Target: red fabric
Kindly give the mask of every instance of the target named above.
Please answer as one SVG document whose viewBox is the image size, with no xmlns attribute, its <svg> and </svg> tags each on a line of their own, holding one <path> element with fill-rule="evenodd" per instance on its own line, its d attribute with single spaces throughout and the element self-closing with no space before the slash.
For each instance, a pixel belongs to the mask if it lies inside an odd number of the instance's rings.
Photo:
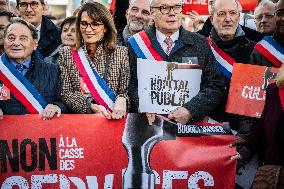
<svg viewBox="0 0 284 189">
<path fill-rule="evenodd" d="M 274 55 L 261 45 L 260 44 L 256 44 L 255 46 L 255 50 L 256 49 L 262 54 L 272 63 L 273 63 L 276 68 L 280 68 L 282 64 L 282 62 L 277 59 Z"/>
<path fill-rule="evenodd" d="M 281 103 L 283 109 L 284 111 L 284 88 L 279 88 L 279 95 Z"/>
<path fill-rule="evenodd" d="M 157 49 L 154 49 L 150 40 L 148 36 L 144 30 L 140 32 L 139 33 L 139 34 L 144 42 L 145 44 L 148 48 L 153 57 L 158 61 L 163 61 L 163 59 L 160 54 L 155 50 Z"/>
<path fill-rule="evenodd" d="M 39 115 L 4 116 L 4 120 L 0 121 L 0 145 L 6 141 L 12 154 L 17 160 L 17 156 L 13 154 L 12 141 L 18 140 L 17 148 L 23 147 L 23 140 L 28 140 L 32 141 L 36 144 L 37 162 L 35 165 L 35 169 L 30 172 L 24 171 L 23 167 L 19 166 L 20 171 L 12 172 L 9 161 L 6 161 L 8 165 L 6 173 L 1 173 L 0 180 L 0 189 L 5 179 L 15 176 L 21 176 L 31 187 L 32 176 L 52 174 L 57 178 L 53 184 L 44 184 L 44 189 L 51 189 L 60 188 L 59 185 L 62 184 L 62 177 L 66 177 L 72 188 L 76 188 L 73 181 L 77 178 L 88 188 L 96 188 L 94 183 L 86 181 L 93 181 L 98 183 L 98 188 L 103 188 L 106 183 L 106 176 L 113 176 L 113 182 L 112 189 L 121 189 L 122 175 L 122 170 L 127 167 L 128 155 L 122 144 L 122 138 L 125 126 L 125 120 L 108 120 L 100 114 L 66 115 L 47 121 L 43 121 Z M 150 163 L 151 167 L 159 176 L 156 181 L 155 188 L 159 189 L 167 187 L 172 178 L 172 189 L 191 188 L 206 188 L 233 189 L 234 185 L 236 168 L 236 161 L 231 161 L 230 157 L 236 153 L 235 149 L 229 147 L 230 142 L 235 140 L 235 136 L 225 135 L 219 135 L 217 136 L 187 137 L 177 137 L 176 139 L 159 141 L 153 148 L 153 152 L 146 152 L 150 154 Z M 46 141 L 49 152 L 51 149 L 51 139 L 56 140 L 57 160 L 52 164 L 57 164 L 57 170 L 51 170 L 46 157 L 45 159 L 45 171 L 39 171 L 39 156 L 43 154 L 41 150 L 43 145 L 39 143 L 40 138 Z M 66 151 L 60 151 L 72 148 L 83 148 L 83 158 L 62 158 Z M 31 148 L 28 144 L 26 152 L 19 149 L 21 162 L 27 162 L 27 165 L 31 166 Z M 75 169 L 69 170 L 64 170 L 60 169 L 60 160 L 74 160 Z M 168 175 L 168 173 L 184 173 L 183 179 L 174 179 Z M 74 137 L 76 141 L 76 145 L 71 145 Z M 61 136 L 65 144 L 62 147 Z M 211 187 L 205 187 L 206 184 L 211 184 Z M 3 149 L 1 145 L 0 153 L 3 153 Z M 204 176 L 209 176 L 208 180 L 204 179 Z M 63 183 L 66 189 L 68 184 Z M 141 136 L 137 136 L 138 141 Z M 8 159 L 5 155 L 3 159 Z M 38 184 L 35 180 L 33 184 Z"/>
</svg>

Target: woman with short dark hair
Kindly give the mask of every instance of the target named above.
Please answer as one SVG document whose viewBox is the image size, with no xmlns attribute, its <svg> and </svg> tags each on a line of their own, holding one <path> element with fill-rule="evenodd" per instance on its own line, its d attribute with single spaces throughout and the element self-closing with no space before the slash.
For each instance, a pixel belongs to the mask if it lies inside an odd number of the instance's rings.
<svg viewBox="0 0 284 189">
<path fill-rule="evenodd" d="M 76 45 L 76 17 L 72 16 L 70 17 L 66 17 L 68 18 L 64 19 L 60 26 L 62 44 L 55 49 L 55 51 L 49 56 L 44 59 L 45 62 L 53 63 L 58 64 L 59 52 L 64 46 L 68 46 L 72 49 L 75 49 Z"/>
<path fill-rule="evenodd" d="M 104 5 L 96 2 L 89 2 L 84 4 L 78 14 L 76 24 L 77 41 L 75 50 L 70 49 L 70 47 L 65 47 L 60 51 L 59 64 L 61 69 L 62 85 L 62 97 L 73 113 L 102 113 L 108 118 L 121 119 L 126 114 L 128 85 L 130 76 L 128 54 L 127 47 L 116 46 L 116 31 L 111 13 Z"/>
</svg>

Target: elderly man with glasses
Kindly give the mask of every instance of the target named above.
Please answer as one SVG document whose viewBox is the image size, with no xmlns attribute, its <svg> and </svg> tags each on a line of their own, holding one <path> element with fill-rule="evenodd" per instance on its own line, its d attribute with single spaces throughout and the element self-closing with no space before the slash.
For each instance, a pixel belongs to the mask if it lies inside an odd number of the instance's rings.
<svg viewBox="0 0 284 189">
<path fill-rule="evenodd" d="M 45 16 L 44 17 L 45 4 L 44 0 L 17 0 L 17 7 L 19 11 L 21 17 L 35 26 L 38 32 L 39 39 L 38 46 L 36 53 L 38 57 L 39 58 L 43 60 L 43 59 L 51 54 L 61 43 L 60 32 L 58 28 Z"/>
<path fill-rule="evenodd" d="M 272 35 L 275 29 L 276 24 L 274 14 L 275 16 L 275 9 L 276 5 L 272 2 L 268 0 L 263 0 L 265 1 L 261 1 L 254 11 L 254 15 L 256 26 L 257 31 L 261 32 L 267 35 Z"/>
<path fill-rule="evenodd" d="M 275 20 L 275 28 L 273 31 L 272 35 L 267 36 L 261 41 L 256 45 L 251 55 L 250 60 L 251 63 L 255 63 L 272 67 L 277 67 L 279 68 L 284 62 L 284 1 L 280 0 L 276 5 L 275 9 L 275 13 L 272 20 Z M 268 15 L 268 14 L 264 16 L 263 14 L 263 17 L 272 17 L 271 12 L 269 16 Z M 264 18 L 261 19 L 264 20 Z"/>
<path fill-rule="evenodd" d="M 178 107 L 169 114 L 169 118 L 174 120 L 180 123 L 185 124 L 191 121 L 196 121 L 200 120 L 211 112 L 219 103 L 224 93 L 225 86 L 222 77 L 215 64 L 215 59 L 205 38 L 197 34 L 186 31 L 182 26 L 182 0 L 170 0 L 166 1 L 160 0 L 152 0 L 150 12 L 153 19 L 154 24 L 147 29 L 145 33 L 155 51 L 162 57 L 164 61 L 182 63 L 188 62 L 189 59 L 195 59 L 197 64 L 202 65 L 202 74 L 200 90 L 198 94 L 192 99 L 181 107 Z M 137 58 L 141 58 L 136 53 L 132 45 L 130 37 L 129 42 L 129 54 L 131 70 L 131 80 L 129 92 L 131 104 L 131 112 L 138 112 L 138 92 L 137 85 L 138 87 L 137 74 Z"/>
</svg>

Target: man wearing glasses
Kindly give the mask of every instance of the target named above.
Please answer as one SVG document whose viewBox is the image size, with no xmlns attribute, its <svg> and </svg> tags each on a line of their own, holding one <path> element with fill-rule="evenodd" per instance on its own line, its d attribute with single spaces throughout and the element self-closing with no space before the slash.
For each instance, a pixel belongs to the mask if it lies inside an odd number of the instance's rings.
<svg viewBox="0 0 284 189">
<path fill-rule="evenodd" d="M 256 26 L 257 31 L 261 32 L 267 35 L 272 35 L 275 29 L 276 24 L 275 23 L 275 16 L 274 18 L 275 12 L 275 4 L 272 2 L 268 0 L 264 0 L 266 1 L 261 1 L 254 11 L 254 15 Z"/>
<path fill-rule="evenodd" d="M 251 55 L 250 60 L 251 63 L 257 63 L 262 65 L 266 65 L 270 67 L 281 67 L 281 66 L 284 62 L 284 1 L 282 0 L 281 0 L 276 4 L 274 18 L 271 20 L 275 19 L 275 23 L 276 25 L 274 30 L 272 36 L 267 36 L 261 41 L 256 45 Z M 263 17 L 267 17 L 268 13 L 266 16 Z"/>
<path fill-rule="evenodd" d="M 58 28 L 46 17 L 43 15 L 45 6 L 44 0 L 17 0 L 17 7 L 19 11 L 21 17 L 22 17 L 27 21 L 34 25 L 37 28 L 38 32 L 39 40 L 38 47 L 36 51 L 37 56 L 42 60 L 46 57 L 50 55 L 61 43 L 60 32 Z"/>
<path fill-rule="evenodd" d="M 222 77 L 215 64 L 215 59 L 213 55 L 206 39 L 197 34 L 186 31 L 182 26 L 182 0 L 170 0 L 166 1 L 162 0 L 152 0 L 150 9 L 154 24 L 148 28 L 145 32 L 154 50 L 161 56 L 164 61 L 171 62 L 185 63 L 191 60 L 197 60 L 195 63 L 202 66 L 202 74 L 200 90 L 198 94 L 191 100 L 182 106 L 177 108 L 169 114 L 169 118 L 174 120 L 180 123 L 185 124 L 192 120 L 192 121 L 196 121 L 200 120 L 207 115 L 219 104 L 224 92 L 224 84 Z M 139 58 L 130 41 L 138 34 L 136 34 L 131 38 L 129 40 L 129 54 L 131 70 L 131 80 L 129 92 L 131 107 L 131 112 L 137 112 L 139 103 L 137 85 L 138 87 L 137 74 L 137 58 Z"/>
</svg>

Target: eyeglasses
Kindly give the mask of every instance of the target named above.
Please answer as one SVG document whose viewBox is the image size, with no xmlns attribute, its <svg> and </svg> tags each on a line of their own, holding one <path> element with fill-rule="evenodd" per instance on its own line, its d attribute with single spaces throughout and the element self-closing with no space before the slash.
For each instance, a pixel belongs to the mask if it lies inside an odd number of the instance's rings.
<svg viewBox="0 0 284 189">
<path fill-rule="evenodd" d="M 23 2 L 19 3 L 19 8 L 22 9 L 27 9 L 30 4 L 30 6 L 33 10 L 34 9 L 38 8 L 39 4 L 38 2 L 34 1 L 30 2 L 32 3 Z"/>
<path fill-rule="evenodd" d="M 264 17 L 268 19 L 272 19 L 275 15 L 276 14 L 263 13 L 265 14 L 261 14 L 255 17 L 255 18 L 257 21 L 261 21 Z"/>
<path fill-rule="evenodd" d="M 94 30 L 97 30 L 100 26 L 105 25 L 103 23 L 95 22 L 89 23 L 85 21 L 81 21 L 80 24 L 80 28 L 83 29 L 87 29 L 88 25 L 89 26 Z"/>
<path fill-rule="evenodd" d="M 225 18 L 227 16 L 227 12 L 231 17 L 236 17 L 238 15 L 238 11 L 233 10 L 233 11 L 226 12 L 224 11 L 217 12 L 217 17 L 221 18 Z"/>
<path fill-rule="evenodd" d="M 182 12 L 182 7 L 183 9 L 182 5 L 167 6 L 163 5 L 165 6 L 153 7 L 150 8 L 154 8 L 159 9 L 162 14 L 169 14 L 172 9 L 175 14 L 178 14 Z"/>
</svg>

